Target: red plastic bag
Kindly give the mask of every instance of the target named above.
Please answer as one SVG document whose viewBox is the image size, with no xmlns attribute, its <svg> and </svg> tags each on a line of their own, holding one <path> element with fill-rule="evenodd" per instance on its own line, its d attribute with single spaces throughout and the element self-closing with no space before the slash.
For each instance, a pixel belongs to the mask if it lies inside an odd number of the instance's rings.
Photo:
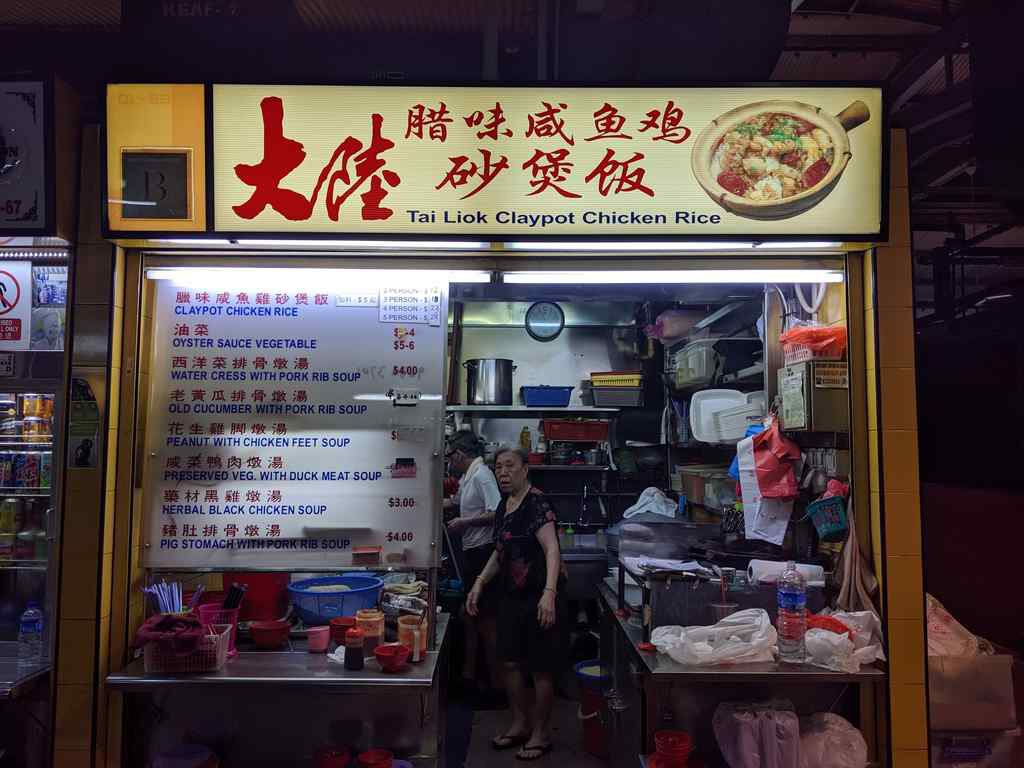
<svg viewBox="0 0 1024 768">
<path fill-rule="evenodd" d="M 838 360 L 844 357 L 847 347 L 847 328 L 843 325 L 837 326 L 801 326 L 791 329 L 780 336 L 787 362 L 811 359 L 831 359 Z"/>
<path fill-rule="evenodd" d="M 798 495 L 797 481 L 793 467 L 794 463 L 801 457 L 800 448 L 792 441 L 784 437 L 778 427 L 777 421 L 773 421 L 769 427 L 752 438 L 755 465 L 759 489 L 763 498 L 792 499 Z"/>
</svg>

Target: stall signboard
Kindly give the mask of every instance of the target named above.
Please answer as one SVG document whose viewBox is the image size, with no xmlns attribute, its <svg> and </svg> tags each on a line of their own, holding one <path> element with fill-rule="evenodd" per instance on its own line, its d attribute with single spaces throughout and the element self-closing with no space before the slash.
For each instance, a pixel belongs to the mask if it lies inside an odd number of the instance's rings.
<svg viewBox="0 0 1024 768">
<path fill-rule="evenodd" d="M 46 126 L 46 103 L 44 82 L 5 81 L 0 83 L 0 232 L 14 234 L 21 232 L 41 232 L 47 227 Z"/>
<path fill-rule="evenodd" d="M 30 349 L 31 340 L 32 302 L 32 263 L 28 261 L 0 261 L 0 350 L 18 351 Z"/>
<path fill-rule="evenodd" d="M 296 234 L 423 237 L 427 235 L 652 238 L 877 236 L 883 228 L 883 103 L 880 89 L 868 87 L 777 86 L 700 88 L 314 86 L 214 85 L 212 91 L 213 230 L 223 233 Z"/>
<path fill-rule="evenodd" d="M 145 563 L 150 568 L 333 568 L 357 565 L 432 566 L 437 565 L 444 410 L 442 392 L 447 310 L 447 278 L 441 273 L 316 269 L 209 270 L 184 268 L 157 280 L 147 428 Z"/>
</svg>

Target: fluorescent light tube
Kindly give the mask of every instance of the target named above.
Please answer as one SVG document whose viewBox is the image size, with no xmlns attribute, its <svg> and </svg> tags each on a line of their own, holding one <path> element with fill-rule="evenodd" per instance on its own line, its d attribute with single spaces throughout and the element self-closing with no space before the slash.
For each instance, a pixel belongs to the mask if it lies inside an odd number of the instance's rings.
<svg viewBox="0 0 1024 768">
<path fill-rule="evenodd" d="M 504 274 L 504 282 L 512 284 L 548 284 L 561 285 L 584 284 L 703 284 L 756 283 L 842 283 L 844 274 L 839 270 L 815 269 L 714 269 L 708 270 L 643 270 L 621 271 L 532 271 L 508 272 Z"/>
<path fill-rule="evenodd" d="M 563 242 L 541 241 L 536 242 L 524 241 L 515 241 L 504 244 L 509 250 L 542 251 L 670 251 L 678 252 L 695 251 L 778 250 L 823 250 L 838 249 L 842 243 L 834 242 L 773 242 L 757 243 L 748 241 L 725 242 L 699 241 L 681 242 L 597 241 Z"/>
</svg>

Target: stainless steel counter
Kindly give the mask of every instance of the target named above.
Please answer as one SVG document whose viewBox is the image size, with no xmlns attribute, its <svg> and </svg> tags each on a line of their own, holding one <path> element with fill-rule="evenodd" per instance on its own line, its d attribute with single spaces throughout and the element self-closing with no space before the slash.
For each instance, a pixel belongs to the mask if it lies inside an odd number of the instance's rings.
<svg viewBox="0 0 1024 768">
<path fill-rule="evenodd" d="M 348 671 L 340 664 L 330 661 L 325 654 L 302 651 L 242 651 L 220 671 L 190 674 L 145 674 L 142 658 L 134 660 L 124 670 L 108 675 L 107 684 L 112 689 L 130 692 L 154 690 L 167 686 L 275 686 L 313 688 L 343 688 L 349 693 L 351 689 L 393 687 L 432 687 L 436 682 L 439 660 L 445 651 L 449 618 L 447 614 L 440 614 L 437 621 L 437 651 L 429 652 L 424 662 L 407 665 L 401 672 L 384 673 L 372 655 L 366 658 L 364 671 Z"/>
<path fill-rule="evenodd" d="M 630 645 L 635 656 L 644 666 L 645 671 L 656 677 L 658 681 L 676 679 L 698 682 L 737 682 L 836 683 L 871 682 L 883 681 L 886 676 L 884 671 L 875 666 L 866 666 L 856 673 L 835 672 L 815 666 L 766 663 L 708 666 L 681 665 L 665 654 L 641 651 L 638 646 L 643 642 L 643 632 L 641 628 L 629 624 L 627 620 L 615 614 L 618 603 L 616 593 L 603 581 L 598 586 L 598 591 L 605 606 Z"/>
</svg>

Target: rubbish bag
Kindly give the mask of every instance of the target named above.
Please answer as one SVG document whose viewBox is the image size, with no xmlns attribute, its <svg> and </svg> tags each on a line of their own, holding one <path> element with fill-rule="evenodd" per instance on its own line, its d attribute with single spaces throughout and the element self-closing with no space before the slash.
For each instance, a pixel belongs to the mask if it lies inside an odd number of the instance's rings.
<svg viewBox="0 0 1024 768">
<path fill-rule="evenodd" d="M 643 513 L 652 513 L 669 518 L 675 518 L 678 505 L 666 496 L 664 492 L 657 488 L 649 487 L 643 491 L 637 501 L 623 513 L 623 518 L 628 519 Z"/>
<path fill-rule="evenodd" d="M 868 763 L 868 752 L 867 745 L 860 731 L 841 716 L 831 713 L 817 713 L 800 721 L 801 732 L 800 745 L 800 768 L 865 768 Z"/>
<path fill-rule="evenodd" d="M 778 420 L 773 420 L 770 426 L 760 433 L 752 437 L 758 485 L 762 497 L 787 500 L 795 498 L 798 494 L 797 482 L 793 466 L 802 456 L 798 445 L 784 436 L 779 429 Z"/>
<path fill-rule="evenodd" d="M 818 626 L 809 628 L 805 635 L 806 663 L 836 671 L 852 673 L 858 671 L 862 665 L 870 664 L 877 660 L 885 660 L 882 644 L 881 624 L 878 616 L 871 611 L 831 613 L 829 617 L 848 629 L 844 631 Z"/>
<path fill-rule="evenodd" d="M 774 661 L 777 644 L 777 632 L 764 609 L 747 609 L 736 612 L 714 625 L 695 627 L 665 626 L 654 629 L 651 636 L 651 641 L 661 653 L 665 653 L 680 664 L 700 666 L 765 662 Z"/>
<path fill-rule="evenodd" d="M 928 593 L 926 599 L 926 613 L 928 656 L 973 657 L 979 655 L 990 655 L 994 653 L 994 648 L 990 642 L 972 633 L 956 620 L 938 600 Z"/>
</svg>

